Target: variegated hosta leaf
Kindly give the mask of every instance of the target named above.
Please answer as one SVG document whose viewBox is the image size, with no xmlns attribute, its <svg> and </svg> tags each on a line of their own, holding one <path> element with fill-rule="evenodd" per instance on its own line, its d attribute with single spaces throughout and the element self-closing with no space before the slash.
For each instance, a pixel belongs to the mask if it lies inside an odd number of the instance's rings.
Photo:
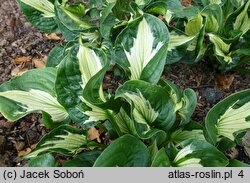
<svg viewBox="0 0 250 183">
<path fill-rule="evenodd" d="M 201 14 L 199 14 L 195 17 L 194 17 L 188 21 L 185 27 L 185 33 L 189 36 L 194 36 L 198 34 L 202 28 L 203 26 L 203 19 Z"/>
<path fill-rule="evenodd" d="M 119 127 L 122 133 L 126 134 L 130 134 L 136 136 L 137 134 L 137 133 L 134 122 L 130 117 L 125 111 L 123 108 L 121 108 L 119 113 L 117 115 L 116 113 L 115 120 L 116 120 Z"/>
<path fill-rule="evenodd" d="M 211 16 L 207 16 L 207 19 L 206 32 L 215 32 L 216 33 L 218 31 L 219 27 L 218 21 L 216 19 L 212 14 Z"/>
<path fill-rule="evenodd" d="M 87 105 L 90 109 L 88 110 L 82 111 L 83 113 L 89 117 L 88 120 L 86 120 L 82 123 L 86 125 L 86 124 L 91 122 L 95 122 L 108 119 L 107 112 L 107 111 L 90 103 L 82 97 L 80 97 L 81 101 Z"/>
<path fill-rule="evenodd" d="M 180 126 L 182 126 L 190 122 L 190 119 L 192 115 L 195 110 L 197 102 L 197 97 L 195 92 L 191 89 L 186 89 L 183 91 L 182 91 L 175 85 L 169 81 L 167 80 L 160 80 L 159 84 L 166 89 L 166 93 L 168 93 L 174 102 L 175 104 L 174 109 L 176 113 L 180 115 L 181 119 L 180 124 Z"/>
<path fill-rule="evenodd" d="M 145 130 L 146 131 L 150 130 L 150 126 L 154 126 L 156 128 L 163 130 L 167 130 L 171 128 L 175 120 L 176 115 L 174 109 L 174 103 L 164 88 L 148 83 L 144 81 L 139 81 L 133 80 L 127 82 L 117 90 L 116 94 L 116 98 L 121 97 L 125 98 L 129 102 L 131 106 L 131 115 L 136 122 L 146 127 Z"/>
<path fill-rule="evenodd" d="M 52 4 L 50 1 L 46 0 L 19 0 L 25 4 L 30 6 L 43 13 L 43 16 L 48 18 L 50 17 L 54 17 L 55 15 L 53 2 Z"/>
<path fill-rule="evenodd" d="M 93 32 L 86 32 L 82 33 L 82 39 L 85 40 L 86 40 L 92 43 L 96 42 L 100 37 L 100 36 L 99 32 L 95 31 Z"/>
<path fill-rule="evenodd" d="M 207 33 L 211 32 L 215 33 L 219 31 L 222 27 L 222 22 L 223 14 L 221 6 L 217 4 L 212 4 L 208 6 L 207 6 L 202 10 L 201 14 L 206 17 L 207 20 L 206 25 L 206 31 Z"/>
<path fill-rule="evenodd" d="M 155 109 L 153 109 L 149 101 L 145 99 L 141 92 L 139 90 L 138 93 L 131 94 L 129 93 L 125 93 L 124 96 L 128 100 L 132 102 L 134 106 L 133 111 L 133 116 L 136 122 L 147 125 L 149 130 L 151 124 L 155 121 L 159 114 Z"/>
<path fill-rule="evenodd" d="M 22 12 L 24 13 L 28 20 L 32 25 L 45 32 L 50 32 L 48 33 L 54 32 L 58 32 L 58 22 L 55 20 L 56 18 L 55 14 L 54 5 L 55 0 L 16 0 Z"/>
<path fill-rule="evenodd" d="M 250 129 L 250 91 L 249 89 L 234 94 L 228 97 L 217 104 L 209 111 L 206 117 L 205 122 L 208 138 L 213 144 L 216 144 L 220 139 L 220 137 L 226 137 L 232 140 L 233 142 L 235 139 L 234 135 L 236 132 L 243 131 L 249 129 Z"/>
<path fill-rule="evenodd" d="M 245 5 L 244 9 L 242 11 L 237 17 L 234 24 L 234 30 L 240 30 L 244 35 L 250 28 L 250 18 L 248 13 L 249 11 L 250 1 L 248 1 Z"/>
<path fill-rule="evenodd" d="M 164 17 L 168 24 L 169 24 L 172 18 L 173 14 L 174 13 L 169 10 L 167 10 L 167 11 L 164 16 Z"/>
<path fill-rule="evenodd" d="M 181 116 L 181 120 L 180 125 L 184 125 L 190 122 L 190 119 L 192 115 L 195 110 L 197 103 L 197 97 L 195 92 L 191 89 L 185 89 L 182 94 L 182 96 L 181 101 L 176 105 L 179 105 L 180 106 L 178 110 L 177 110 L 179 115 Z"/>
<path fill-rule="evenodd" d="M 101 63 L 101 58 L 96 54 L 94 50 L 83 45 L 79 45 L 79 50 L 77 54 L 77 57 L 79 61 L 79 67 L 81 72 L 83 85 L 82 83 L 83 90 L 89 80 L 103 68 L 102 61 Z"/>
<path fill-rule="evenodd" d="M 54 152 L 61 153 L 67 155 L 73 155 L 87 148 L 87 140 L 86 136 L 83 131 L 80 130 L 68 125 L 62 125 L 52 131 L 44 136 L 37 145 L 35 149 L 31 151 L 28 155 L 25 156 L 25 158 L 30 158 L 35 157 L 38 155 L 43 154 L 49 152 Z"/>
<path fill-rule="evenodd" d="M 68 116 L 68 114 L 62 105 L 58 102 L 54 91 L 54 87 L 56 75 L 56 68 L 47 68 L 45 69 L 37 69 L 31 70 L 27 72 L 20 76 L 14 78 L 7 82 L 3 83 L 0 87 L 0 112 L 8 119 L 12 121 L 17 120 L 30 113 L 35 112 L 40 112 L 44 111 L 50 115 L 53 121 L 58 122 L 64 121 Z"/>
<path fill-rule="evenodd" d="M 169 42 L 168 51 L 171 51 L 177 47 L 178 47 L 187 43 L 194 39 L 194 36 L 192 36 L 180 35 L 174 32 L 170 32 L 170 38 Z"/>
<path fill-rule="evenodd" d="M 59 66 L 57 74 L 56 89 L 57 95 L 61 104 L 63 104 L 70 115 L 72 119 L 84 125 L 85 120 L 87 120 L 86 124 L 90 124 L 89 121 L 95 119 L 95 121 L 103 120 L 104 113 L 105 111 L 98 107 L 92 104 L 88 98 L 83 98 L 83 91 L 87 88 L 85 88 L 88 83 L 94 76 L 99 75 L 100 71 L 104 69 L 104 65 L 106 62 L 106 56 L 104 52 L 100 50 L 90 48 L 84 45 L 81 45 L 72 47 L 67 55 Z M 98 85 L 98 89 L 91 90 L 91 92 L 97 100 L 104 102 L 105 98 L 103 94 L 103 91 L 100 85 Z"/>
<path fill-rule="evenodd" d="M 227 165 L 228 164 L 228 160 L 225 155 L 221 152 L 215 147 L 203 140 L 191 140 L 186 144 L 184 148 L 180 150 L 176 156 L 173 161 L 173 165 L 175 166 L 182 167 L 222 167 Z"/>
<path fill-rule="evenodd" d="M 203 19 L 201 15 L 199 13 L 197 17 L 196 15 L 196 18 L 191 19 L 190 24 L 188 22 L 184 30 L 189 32 L 188 36 L 195 36 L 192 42 L 188 46 L 186 50 L 185 55 L 180 61 L 189 64 L 197 62 L 203 57 L 207 49 L 207 45 L 205 44 L 204 43 L 206 19 Z M 187 27 L 188 23 L 190 25 Z M 200 21 L 202 21 L 201 25 L 200 22 Z M 196 23 L 197 21 L 197 25 L 195 25 Z M 199 18 L 200 17 L 202 18 Z M 193 27 L 194 26 L 196 27 Z"/>
<path fill-rule="evenodd" d="M 237 100 L 233 105 L 229 107 L 223 115 L 218 119 L 217 124 L 218 135 L 220 136 L 220 135 L 228 138 L 232 140 L 233 141 L 234 139 L 234 135 L 233 135 L 235 132 L 247 129 L 250 129 L 250 121 L 246 119 L 249 117 L 250 117 L 250 101 L 249 101 L 242 106 L 238 108 L 237 108 L 236 104 L 239 102 Z"/>
<path fill-rule="evenodd" d="M 81 74 L 82 80 L 82 88 L 84 89 L 89 80 L 94 76 L 100 71 L 103 69 L 107 59 L 105 54 L 103 51 L 96 49 L 92 49 L 87 47 L 83 45 L 80 45 L 79 48 L 77 55 L 78 60 L 79 62 L 79 66 Z M 102 86 L 100 86 L 99 95 L 99 97 L 103 100 L 101 101 L 105 101 L 105 98 L 103 93 Z"/>
<path fill-rule="evenodd" d="M 87 22 L 82 20 L 82 18 L 85 14 L 85 7 L 83 3 L 77 3 L 79 4 L 75 4 L 64 6 L 66 5 L 61 5 L 60 8 L 65 14 L 66 16 L 64 17 L 69 19 L 64 21 L 66 21 L 70 23 L 70 21 L 74 21 L 72 23 L 72 27 L 73 29 L 75 23 L 78 26 L 84 28 L 82 29 L 87 29 L 91 28 L 91 25 Z M 60 10 L 59 12 L 61 12 Z"/>
<path fill-rule="evenodd" d="M 205 140 L 204 133 L 203 135 L 203 130 L 201 129 L 195 129 L 190 131 L 179 129 L 177 130 L 171 134 L 171 141 L 173 141 L 178 144 L 179 143 L 183 142 L 183 141 L 191 139 L 201 140 Z"/>
<path fill-rule="evenodd" d="M 151 28 L 147 22 L 145 18 L 143 18 L 141 22 L 139 24 L 138 31 L 135 39 L 134 40 L 133 47 L 128 51 L 124 50 L 128 60 L 130 64 L 129 68 L 131 72 L 131 80 L 136 80 L 140 79 L 140 78 L 142 71 L 149 62 L 155 55 L 163 45 L 162 41 L 158 43 L 155 48 L 153 48 L 154 38 L 153 31 L 152 33 Z"/>
<path fill-rule="evenodd" d="M 176 163 L 177 166 L 182 167 L 204 167 L 201 164 L 201 159 L 199 158 L 192 158 L 184 159 L 186 156 L 192 154 L 194 150 L 191 147 L 191 145 L 189 145 L 187 146 L 181 150 L 179 152 L 176 156 L 173 162 Z"/>
<path fill-rule="evenodd" d="M 166 62 L 166 64 L 171 64 L 180 60 L 184 57 L 187 51 L 188 46 L 190 45 L 195 38 L 195 36 L 187 36 L 183 34 L 177 34 L 176 32 L 172 31 L 170 34 L 170 38 L 169 42 L 168 51 Z"/>
<path fill-rule="evenodd" d="M 130 80 L 136 80 L 141 79 L 149 81 L 157 82 L 162 72 L 165 61 L 167 51 L 168 35 L 168 31 L 166 26 L 158 19 L 148 14 L 144 14 L 143 16 L 131 22 L 125 30 L 121 32 L 117 38 L 116 42 L 117 54 L 117 61 L 125 70 L 130 72 Z M 149 69 L 145 69 L 149 64 L 151 69 L 158 69 L 153 71 Z"/>
<path fill-rule="evenodd" d="M 0 96 L 11 100 L 17 102 L 19 106 L 23 109 L 22 111 L 18 111 L 15 115 L 21 115 L 30 114 L 28 113 L 43 111 L 51 115 L 53 121 L 60 122 L 64 120 L 68 117 L 68 113 L 66 111 L 63 106 L 60 105 L 56 98 L 50 95 L 50 94 L 40 90 L 31 89 L 30 91 L 11 90 L 11 91 L 0 92 Z"/>
<path fill-rule="evenodd" d="M 219 37 L 213 34 L 208 34 L 210 39 L 210 40 L 214 45 L 215 54 L 218 56 L 223 58 L 226 63 L 231 63 L 232 61 L 230 49 L 231 44 L 227 44 Z"/>
</svg>

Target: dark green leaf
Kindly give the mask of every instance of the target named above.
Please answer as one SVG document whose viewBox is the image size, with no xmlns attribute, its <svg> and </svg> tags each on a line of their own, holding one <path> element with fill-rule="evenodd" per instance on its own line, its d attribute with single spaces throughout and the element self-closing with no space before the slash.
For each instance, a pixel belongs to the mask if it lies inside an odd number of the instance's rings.
<svg viewBox="0 0 250 183">
<path fill-rule="evenodd" d="M 49 54 L 46 62 L 46 67 L 55 67 L 63 60 L 64 56 L 64 47 L 60 45 L 58 45 L 52 49 Z"/>
<path fill-rule="evenodd" d="M 48 154 L 44 154 L 30 159 L 28 163 L 28 166 L 31 167 L 57 167 L 57 163 L 55 159 L 51 154 L 47 153 Z"/>
<path fill-rule="evenodd" d="M 87 152 L 82 153 L 75 157 L 71 160 L 66 161 L 63 165 L 63 167 L 92 167 L 97 158 L 100 156 L 101 152 L 102 151 L 93 151 L 95 150 Z"/>
<path fill-rule="evenodd" d="M 149 151 L 145 145 L 137 138 L 130 135 L 124 135 L 113 142 L 109 145 L 97 159 L 94 165 L 96 167 L 148 167 L 150 164 L 150 155 Z"/>
<path fill-rule="evenodd" d="M 229 167 L 250 167 L 250 165 L 242 162 L 238 160 L 230 160 L 228 166 Z"/>
<path fill-rule="evenodd" d="M 151 167 L 169 167 L 171 166 L 170 163 L 169 159 L 164 148 L 161 148 L 157 153 L 155 156 L 155 157 L 152 162 Z"/>
</svg>

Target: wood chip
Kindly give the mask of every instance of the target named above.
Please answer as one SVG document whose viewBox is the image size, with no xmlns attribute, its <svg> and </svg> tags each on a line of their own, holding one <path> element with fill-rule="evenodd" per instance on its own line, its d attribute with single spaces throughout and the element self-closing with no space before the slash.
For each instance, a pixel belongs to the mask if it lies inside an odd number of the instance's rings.
<svg viewBox="0 0 250 183">
<path fill-rule="evenodd" d="M 28 62 L 32 61 L 32 57 L 30 56 L 27 56 L 23 57 L 19 57 L 15 58 L 15 62 L 18 64 L 26 62 Z"/>
<path fill-rule="evenodd" d="M 60 40 L 61 39 L 57 34 L 53 33 L 49 34 L 46 34 L 44 35 L 46 39 L 47 38 L 49 40 Z"/>
</svg>

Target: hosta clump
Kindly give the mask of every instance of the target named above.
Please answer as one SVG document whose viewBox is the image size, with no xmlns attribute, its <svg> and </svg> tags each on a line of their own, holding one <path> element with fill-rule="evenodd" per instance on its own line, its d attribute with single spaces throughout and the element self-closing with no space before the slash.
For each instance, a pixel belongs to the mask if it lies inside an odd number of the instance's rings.
<svg viewBox="0 0 250 183">
<path fill-rule="evenodd" d="M 223 148 L 225 143 L 234 146 L 239 140 L 239 134 L 250 128 L 248 124 L 250 112 L 249 107 L 249 90 L 239 92 L 222 101 L 209 112 L 205 121 L 205 125 L 195 122 L 191 118 L 197 103 L 196 93 L 191 89 L 182 90 L 168 80 L 161 79 L 165 63 L 179 57 L 174 54 L 192 45 L 192 41 L 196 39 L 196 35 L 188 36 L 177 30 L 170 32 L 166 25 L 156 16 L 164 16 L 166 20 L 171 20 L 172 14 L 167 8 L 168 4 L 162 1 L 90 1 L 89 6 L 82 3 L 69 4 L 65 1 L 33 1 L 18 0 L 20 7 L 32 23 L 46 32 L 61 32 L 68 42 L 63 46 L 56 46 L 49 55 L 45 69 L 34 69 L 14 78 L 0 86 L 0 111 L 4 117 L 12 121 L 17 120 L 30 113 L 37 112 L 42 114 L 43 121 L 47 128 L 51 128 L 51 132 L 45 135 L 33 150 L 23 158 L 30 158 L 29 166 L 58 166 L 57 162 L 52 153 L 56 152 L 71 158 L 62 165 L 65 166 L 143 166 L 147 167 L 172 166 L 183 167 L 192 166 L 244 166 L 238 160 L 231 161 L 222 153 L 229 148 Z M 112 92 L 103 87 L 103 80 L 107 72 L 111 72 L 115 66 L 124 71 L 124 82 Z M 109 142 L 95 141 L 89 139 L 89 129 L 94 127 L 100 129 L 106 134 Z M 81 125 L 79 129 L 68 124 L 69 120 Z M 192 32 L 193 28 L 186 28 L 188 32 Z M 195 20 L 200 22 L 202 15 Z"/>
<path fill-rule="evenodd" d="M 249 72 L 248 66 L 249 66 L 249 40 L 249 32 L 250 26 L 249 10 L 250 2 L 238 0 L 234 1 L 229 0 L 221 1 L 206 0 L 204 1 L 194 1 L 194 6 L 190 7 L 184 7 L 176 0 L 174 4 L 176 7 L 171 10 L 174 10 L 165 15 L 172 18 L 168 22 L 170 29 L 170 39 L 173 45 L 170 51 L 169 58 L 169 64 L 180 60 L 186 63 L 194 63 L 205 57 L 206 61 L 212 62 L 216 68 L 223 72 L 233 69 L 239 70 L 243 72 Z M 169 0 L 169 7 L 173 6 Z M 177 41 L 180 44 L 176 44 Z"/>
</svg>

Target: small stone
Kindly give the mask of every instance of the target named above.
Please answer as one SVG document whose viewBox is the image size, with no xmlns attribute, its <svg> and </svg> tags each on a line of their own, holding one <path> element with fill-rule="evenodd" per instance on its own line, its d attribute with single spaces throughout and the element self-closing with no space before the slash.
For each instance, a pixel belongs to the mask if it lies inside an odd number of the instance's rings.
<svg viewBox="0 0 250 183">
<path fill-rule="evenodd" d="M 203 96 L 206 100 L 207 102 L 214 103 L 220 100 L 223 96 L 222 92 L 221 91 L 214 88 L 206 88 L 204 92 L 203 91 Z"/>
</svg>

